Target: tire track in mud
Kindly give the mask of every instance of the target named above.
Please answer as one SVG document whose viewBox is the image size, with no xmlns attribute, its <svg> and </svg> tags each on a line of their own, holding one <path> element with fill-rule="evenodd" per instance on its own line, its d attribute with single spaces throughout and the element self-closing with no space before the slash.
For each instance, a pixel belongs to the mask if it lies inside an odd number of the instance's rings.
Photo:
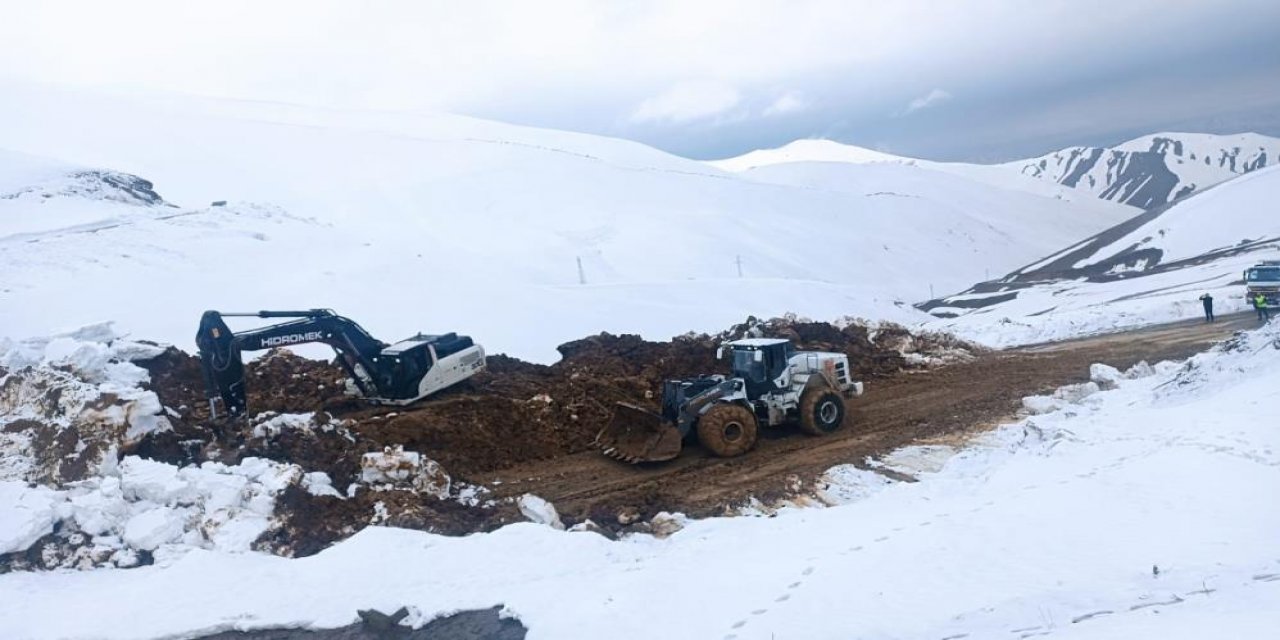
<svg viewBox="0 0 1280 640">
<path fill-rule="evenodd" d="M 809 492 L 815 480 L 830 467 L 884 454 L 901 447 L 935 438 L 978 432 L 1015 416 L 1025 396 L 1049 392 L 1063 385 L 1087 381 L 1089 364 L 1101 362 L 1124 369 L 1143 360 L 1152 362 L 1189 357 L 1238 330 L 1254 327 L 1251 317 L 1243 314 L 1222 318 L 1218 323 L 1187 322 L 981 355 L 973 361 L 922 371 L 905 372 L 868 385 L 867 393 L 850 404 L 851 427 L 824 437 L 808 437 L 789 427 L 763 432 L 755 449 L 742 457 L 727 459 L 711 458 L 700 446 L 687 446 L 677 459 L 659 465 L 628 465 L 588 451 L 472 476 L 469 481 L 488 485 L 498 498 L 533 493 L 552 502 L 568 521 L 591 518 L 603 527 L 616 527 L 618 514 L 652 515 L 661 510 L 682 511 L 694 517 L 719 515 L 755 497 L 765 502 Z"/>
<path fill-rule="evenodd" d="M 359 491 L 351 498 L 317 497 L 300 490 L 285 493 L 278 508 L 286 523 L 263 545 L 285 555 L 309 555 L 367 525 L 376 507 L 392 513 L 385 523 L 455 535 L 493 529 L 522 518 L 511 500 L 529 492 L 553 503 L 567 526 L 590 519 L 606 533 L 633 529 L 664 510 L 702 517 L 726 514 L 756 498 L 767 505 L 784 499 L 809 499 L 821 475 L 830 467 L 882 456 L 906 445 L 956 441 L 1015 416 L 1024 397 L 1087 380 L 1089 365 L 1100 361 L 1123 369 L 1137 362 L 1182 358 L 1253 324 L 1252 317 L 1240 314 L 1213 324 L 1189 322 L 999 352 L 979 352 L 970 360 L 929 368 L 909 366 L 895 346 L 901 338 L 916 340 L 901 330 L 870 339 L 864 328 L 787 321 L 771 325 L 772 335 L 789 335 L 800 347 L 844 351 L 868 391 L 847 406 L 851 425 L 833 434 L 815 437 L 801 434 L 794 426 L 763 430 L 755 449 L 738 458 L 714 458 L 696 444 L 688 444 L 677 458 L 662 464 L 630 465 L 608 458 L 589 445 L 616 400 L 632 401 L 657 392 L 662 379 L 716 371 L 715 338 L 704 336 L 663 343 L 645 342 L 634 336 L 596 336 L 562 346 L 564 361 L 548 367 L 492 356 L 489 372 L 436 398 L 404 409 L 371 407 L 342 395 L 336 366 L 283 354 L 250 363 L 250 407 L 262 411 L 330 411 L 346 425 L 342 430 L 287 432 L 265 438 L 252 435 L 252 427 L 208 421 L 196 359 L 173 350 L 149 368 L 164 405 L 178 409 L 175 431 L 156 435 L 133 453 L 178 464 L 259 456 L 296 463 L 308 471 L 326 471 L 340 489 L 357 480 L 361 455 L 397 445 L 439 461 L 455 481 L 488 488 L 491 508 L 432 498 L 409 491 Z"/>
</svg>

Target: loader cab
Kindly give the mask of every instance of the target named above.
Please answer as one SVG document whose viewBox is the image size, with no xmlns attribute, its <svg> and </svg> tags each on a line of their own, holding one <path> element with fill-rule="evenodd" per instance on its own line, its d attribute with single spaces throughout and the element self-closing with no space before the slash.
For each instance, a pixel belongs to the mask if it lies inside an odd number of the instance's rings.
<svg viewBox="0 0 1280 640">
<path fill-rule="evenodd" d="M 787 372 L 789 359 L 794 349 L 789 340 L 781 339 L 758 338 L 733 341 L 721 347 L 720 353 L 723 358 L 726 348 L 732 360 L 733 376 L 742 378 L 746 382 L 748 397 L 755 398 L 788 386 L 789 381 L 785 380 L 778 384 L 774 383 Z"/>
</svg>

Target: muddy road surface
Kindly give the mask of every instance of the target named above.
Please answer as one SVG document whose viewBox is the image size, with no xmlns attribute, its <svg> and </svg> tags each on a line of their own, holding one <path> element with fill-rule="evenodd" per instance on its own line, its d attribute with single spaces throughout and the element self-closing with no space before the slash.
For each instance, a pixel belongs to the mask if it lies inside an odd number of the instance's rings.
<svg viewBox="0 0 1280 640">
<path fill-rule="evenodd" d="M 851 424 L 840 433 L 814 438 L 787 428 L 763 431 L 756 448 L 743 457 L 728 459 L 713 458 L 696 445 L 687 445 L 680 457 L 667 463 L 635 466 L 623 464 L 590 451 L 476 476 L 474 480 L 490 486 L 499 497 L 533 493 L 553 502 L 561 512 L 573 517 L 589 517 L 601 524 L 633 510 L 650 516 L 654 509 L 677 509 L 698 517 L 729 511 L 754 496 L 766 500 L 796 494 L 830 467 L 886 453 L 902 446 L 981 430 L 1016 415 L 1024 396 L 1047 393 L 1063 385 L 1087 381 L 1089 366 L 1097 361 L 1123 369 L 1144 360 L 1151 362 L 1189 357 L 1237 331 L 1257 326 L 1251 314 L 1237 314 L 1212 323 L 1186 322 L 1025 348 L 980 354 L 974 360 L 871 381 L 864 396 L 849 402 Z"/>
</svg>

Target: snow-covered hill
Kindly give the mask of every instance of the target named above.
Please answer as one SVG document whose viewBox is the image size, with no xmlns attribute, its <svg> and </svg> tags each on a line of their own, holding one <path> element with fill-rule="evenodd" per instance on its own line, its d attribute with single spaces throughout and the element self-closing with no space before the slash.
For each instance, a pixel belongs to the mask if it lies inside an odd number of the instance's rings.
<svg viewBox="0 0 1280 640">
<path fill-rule="evenodd" d="M 801 162 L 836 162 L 862 164 L 867 163 L 895 163 L 910 164 L 916 162 L 915 159 L 886 153 L 856 146 L 823 139 L 799 139 L 778 148 L 755 150 L 740 156 L 707 162 L 712 166 L 731 172 L 742 171 L 779 164 Z"/>
<path fill-rule="evenodd" d="M 1252 133 L 1221 135 L 1194 133 L 1158 133 L 1138 138 L 1112 147 L 1071 147 L 1037 158 L 1013 162 L 1006 165 L 1025 174 L 1090 192 L 1100 198 L 1129 204 L 1146 209 L 1163 205 L 1251 171 L 1276 164 L 1280 149 L 1280 139 Z"/>
<path fill-rule="evenodd" d="M 1275 164 L 1280 153 L 1280 139 L 1252 133 L 1225 135 L 1193 133 L 1158 133 L 1138 138 L 1112 147 L 1071 147 L 1039 157 L 996 165 L 939 162 L 898 156 L 828 140 L 798 140 L 776 149 L 760 150 L 707 164 L 733 172 L 780 164 L 814 162 L 910 164 L 950 173 L 1003 188 L 1015 189 L 1072 201 L 1095 198 L 1146 209 L 1166 204 L 1243 174 Z"/>
<path fill-rule="evenodd" d="M 98 227 L 137 217 L 148 217 L 164 211 L 166 203 L 149 182 L 136 176 L 110 171 L 88 169 L 44 158 L 0 150 L 0 238 L 14 240 L 26 234 L 34 234 L 59 229 Z"/>
<path fill-rule="evenodd" d="M 1001 278 L 979 284 L 959 294 L 921 305 L 932 314 L 949 319 L 934 324 L 989 343 L 1010 344 L 1056 339 L 1089 332 L 1197 316 L 1201 313 L 1200 294 L 1212 293 L 1219 313 L 1244 309 L 1242 271 L 1262 259 L 1280 259 L 1280 216 L 1275 215 L 1275 203 L 1280 201 L 1280 168 L 1270 167 L 1239 178 L 1170 205 L 1155 209 L 1036 261 Z"/>
<path fill-rule="evenodd" d="M 767 176 L 733 175 L 629 141 L 512 126 L 449 115 L 334 111 L 275 104 L 91 95 L 44 88 L 8 87 L 0 107 L 0 139 L 9 149 L 150 180 L 172 207 L 144 201 L 126 202 L 88 191 L 63 198 L 80 209 L 63 224 L 0 228 L 0 260 L 6 279 L 0 290 L 0 324 L 10 336 L 37 335 L 110 318 L 135 335 L 188 344 L 200 311 L 333 306 L 389 341 L 417 331 L 459 330 L 472 334 L 490 348 L 540 360 L 554 359 L 558 343 L 602 330 L 659 336 L 721 328 L 750 314 L 765 316 L 791 312 L 827 319 L 853 315 L 910 322 L 925 317 L 909 305 L 936 291 L 955 290 L 1119 222 L 1129 208 L 1080 206 L 953 180 L 935 186 L 933 175 L 917 167 L 870 168 L 860 188 L 821 189 Z M 6 187 L 8 193 L 65 178 L 77 169 L 59 168 Z M 18 221 L 45 215 L 31 197 L 5 215 Z M 141 215 L 122 216 L 120 206 Z"/>
<path fill-rule="evenodd" d="M 1135 215 L 1133 208 L 1110 202 L 1099 204 L 1093 194 L 1021 173 L 1005 165 L 990 165 L 954 162 L 941 162 L 895 155 L 830 140 L 816 139 L 800 139 L 778 148 L 753 151 L 743 155 L 721 160 L 707 161 L 709 165 L 732 172 L 745 172 L 778 165 L 797 164 L 838 163 L 855 165 L 876 164 L 892 164 L 909 165 L 958 176 L 1004 190 L 1020 191 L 1040 196 L 1073 202 L 1102 211 L 1110 211 L 1116 216 Z"/>
</svg>

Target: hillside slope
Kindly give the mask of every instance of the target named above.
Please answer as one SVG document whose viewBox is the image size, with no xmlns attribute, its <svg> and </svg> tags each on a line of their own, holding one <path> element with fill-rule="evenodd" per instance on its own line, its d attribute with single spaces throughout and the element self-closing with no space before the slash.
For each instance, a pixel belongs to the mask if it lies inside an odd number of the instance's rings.
<svg viewBox="0 0 1280 640">
<path fill-rule="evenodd" d="M 1241 271 L 1260 260 L 1280 258 L 1280 218 L 1274 214 L 1274 204 L 1280 197 L 1280 169 L 1271 166 L 1168 206 L 1160 207 L 1025 266 L 1001 278 L 979 284 L 959 294 L 920 305 L 934 315 L 949 319 L 934 324 L 989 342 L 1012 344 L 1054 339 L 1077 334 L 1200 315 L 1199 295 L 1206 292 L 1214 295 L 1219 312 L 1244 309 Z"/>
<path fill-rule="evenodd" d="M 920 269 L 939 290 L 954 290 L 1045 253 L 1047 235 L 1082 238 L 1124 217 L 1034 197 L 992 208 L 1002 197 L 979 184 L 960 189 L 928 187 L 918 170 L 880 177 L 876 188 L 926 197 L 886 199 L 873 192 L 834 191 L 767 182 L 724 172 L 635 143 L 433 114 L 330 111 L 271 104 L 86 95 L 28 87 L 11 91 L 0 105 L 0 138 L 12 149 L 144 177 L 177 209 L 88 234 L 68 226 L 46 227 L 39 238 L 0 241 L 0 261 L 7 274 L 0 324 L 18 336 L 107 319 L 122 320 L 124 330 L 185 345 L 201 310 L 329 306 L 360 320 L 376 335 L 390 340 L 417 331 L 459 330 L 474 334 L 492 349 L 547 361 L 560 341 L 603 330 L 660 336 L 723 327 L 751 314 L 766 316 L 790 312 L 831 319 L 848 314 L 910 322 L 921 317 L 909 304 L 930 295 Z M 1051 235 L 1000 226 L 1013 218 L 1047 221 Z M 84 207 L 106 207 L 103 199 L 84 197 Z M 83 219 L 119 217 L 114 213 L 90 212 Z"/>
</svg>

